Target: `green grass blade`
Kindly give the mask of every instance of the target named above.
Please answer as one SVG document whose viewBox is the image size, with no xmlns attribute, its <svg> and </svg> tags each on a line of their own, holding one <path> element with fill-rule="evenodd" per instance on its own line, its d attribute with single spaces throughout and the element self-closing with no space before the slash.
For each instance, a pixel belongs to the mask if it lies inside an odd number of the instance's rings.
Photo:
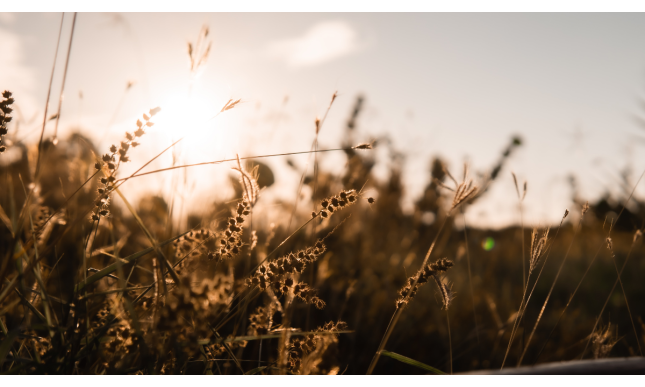
<svg viewBox="0 0 645 387">
<path fill-rule="evenodd" d="M 404 363 L 426 370 L 439 375 L 445 375 L 445 373 L 433 367 L 402 355 L 384 350 L 381 353 L 381 354 L 389 357 Z"/>
</svg>

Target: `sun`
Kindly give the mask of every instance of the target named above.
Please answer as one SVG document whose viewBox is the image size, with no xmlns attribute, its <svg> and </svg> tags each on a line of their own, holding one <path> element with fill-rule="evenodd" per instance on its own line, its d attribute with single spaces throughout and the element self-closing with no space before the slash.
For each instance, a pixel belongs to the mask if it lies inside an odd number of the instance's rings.
<svg viewBox="0 0 645 387">
<path fill-rule="evenodd" d="M 194 93 L 187 95 L 178 94 L 171 94 L 163 100 L 160 105 L 162 110 L 156 118 L 156 130 L 162 132 L 175 139 L 195 134 L 207 128 L 209 123 L 209 119 L 213 116 L 215 109 L 214 102 L 209 100 L 207 96 Z"/>
<path fill-rule="evenodd" d="M 177 147 L 185 157 L 186 160 L 192 160 L 197 158 L 210 157 L 214 155 L 213 151 L 218 150 L 227 144 L 231 144 L 235 141 L 231 130 L 224 130 L 220 119 L 214 118 L 220 111 L 227 99 L 193 90 L 191 93 L 172 93 L 161 100 L 161 111 L 155 118 L 155 130 L 165 135 L 172 142 L 182 139 L 181 145 Z"/>
</svg>

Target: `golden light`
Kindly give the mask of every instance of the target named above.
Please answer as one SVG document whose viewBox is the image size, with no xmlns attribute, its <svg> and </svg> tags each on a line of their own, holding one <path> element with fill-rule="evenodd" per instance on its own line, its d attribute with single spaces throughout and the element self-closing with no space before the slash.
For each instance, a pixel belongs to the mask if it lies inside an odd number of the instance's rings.
<svg viewBox="0 0 645 387">
<path fill-rule="evenodd" d="M 167 136 L 170 141 L 175 141 L 183 138 L 182 142 L 177 146 L 178 153 L 182 155 L 185 161 L 207 161 L 214 156 L 214 151 L 220 151 L 226 144 L 230 144 L 235 140 L 231 135 L 232 131 L 223 129 L 221 119 L 214 118 L 221 109 L 226 99 L 204 93 L 193 89 L 190 93 L 177 93 L 169 94 L 160 105 L 162 110 L 155 118 L 155 130 Z"/>
</svg>

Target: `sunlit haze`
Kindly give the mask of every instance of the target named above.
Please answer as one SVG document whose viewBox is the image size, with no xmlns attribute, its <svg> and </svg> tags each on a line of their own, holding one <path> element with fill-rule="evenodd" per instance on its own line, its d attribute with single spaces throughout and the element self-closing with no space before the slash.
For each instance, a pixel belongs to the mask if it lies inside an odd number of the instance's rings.
<svg viewBox="0 0 645 387">
<path fill-rule="evenodd" d="M 641 150 L 645 133 L 635 117 L 644 116 L 640 99 L 645 93 L 645 15 L 641 14 L 232 14 L 78 13 L 71 50 L 59 126 L 60 138 L 80 130 L 104 151 L 121 138 L 150 107 L 162 108 L 142 145 L 132 153 L 132 161 L 119 172 L 126 176 L 176 140 L 184 139 L 145 170 L 246 156 L 310 150 L 315 134 L 314 120 L 324 115 L 334 92 L 339 93 L 319 134 L 320 149 L 337 147 L 344 143 L 345 124 L 359 94 L 366 100 L 358 122 L 355 143 L 376 140 L 376 178 L 386 179 L 393 156 L 384 139 L 390 139 L 394 150 L 402 156 L 408 210 L 430 180 L 429 165 L 435 155 L 445 160 L 452 171 L 460 171 L 466 161 L 474 172 L 488 173 L 515 134 L 524 142 L 512 155 L 489 193 L 468 209 L 469 220 L 477 226 L 500 227 L 518 222 L 517 201 L 511 171 L 528 184 L 525 221 L 537 224 L 558 222 L 565 209 L 572 206 L 569 176 L 577 178 L 580 198 L 592 201 L 610 191 L 620 198 L 622 174 L 634 185 L 645 165 Z M 37 143 L 61 19 L 61 13 L 4 14 L 0 14 L 0 88 L 13 90 L 20 124 L 13 140 Z M 148 192 L 163 194 L 178 179 L 185 182 L 178 191 L 188 209 L 197 211 L 213 197 L 226 197 L 233 193 L 227 182 L 233 162 L 151 175 L 123 187 L 133 197 Z M 266 190 L 266 196 L 293 202 L 300 173 L 287 165 L 286 158 L 266 159 L 280 183 Z M 73 14 L 65 15 L 49 110 L 51 116 L 57 109 Z M 202 38 L 201 53 L 211 44 L 206 61 L 191 71 L 187 43 L 195 46 L 203 26 L 210 28 L 207 36 Z M 345 167 L 343 152 L 320 155 L 321 168 L 338 172 Z M 306 154 L 290 158 L 299 170 L 311 165 Z M 229 99 L 242 99 L 236 108 L 217 115 Z M 46 136 L 53 135 L 54 119 L 47 124 Z"/>
</svg>

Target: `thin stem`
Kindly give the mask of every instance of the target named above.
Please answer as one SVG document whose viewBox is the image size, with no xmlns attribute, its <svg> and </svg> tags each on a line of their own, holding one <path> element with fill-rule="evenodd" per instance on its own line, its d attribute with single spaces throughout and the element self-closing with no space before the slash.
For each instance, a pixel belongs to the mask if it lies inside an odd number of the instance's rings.
<svg viewBox="0 0 645 387">
<path fill-rule="evenodd" d="M 371 362 L 366 375 L 371 375 L 390 336 L 404 309 L 405 309 L 406 301 L 401 306 L 397 308 L 391 319 L 389 324 L 378 348 Z M 451 215 L 453 209 L 451 209 L 444 220 L 427 252 L 423 262 L 421 268 L 425 267 L 433 250 L 439 236 Z M 412 289 L 417 284 L 419 277 L 417 276 L 411 287 Z M 405 301 L 409 300 L 411 293 L 410 291 L 406 296 Z"/>
<path fill-rule="evenodd" d="M 185 168 L 197 166 L 218 164 L 226 162 L 230 162 L 237 161 L 237 157 L 232 159 L 226 159 L 214 161 L 191 164 L 176 166 L 152 171 L 144 173 L 137 173 L 142 169 L 150 163 L 148 163 L 131 175 L 131 176 L 119 179 L 116 181 L 125 181 L 133 178 L 172 170 L 181 168 Z M 254 156 L 242 157 L 238 158 L 241 160 L 248 160 L 253 159 L 274 157 L 303 154 L 337 151 L 345 151 L 353 148 L 336 148 L 332 149 L 314 150 L 275 154 Z M 171 147 L 181 140 L 181 139 L 176 142 Z"/>
<path fill-rule="evenodd" d="M 543 262 L 537 277 L 534 283 L 531 291 L 524 302 L 524 297 L 530 281 L 530 277 L 533 269 L 529 268 L 529 272 L 527 280 L 527 287 L 525 290 L 523 297 L 523 306 L 521 304 L 511 332 L 511 337 L 502 365 L 501 369 L 503 369 L 505 362 L 509 352 L 516 333 L 519 326 L 523 318 L 528 304 L 534 292 L 538 282 L 549 258 L 553 244 L 558 239 L 559 233 L 562 227 L 563 222 L 568 214 L 568 211 L 566 211 L 559 225 L 555 236 L 552 243 L 548 247 L 545 253 L 545 258 Z"/>
<path fill-rule="evenodd" d="M 290 230 L 291 224 L 294 216 L 297 210 L 298 205 L 301 192 L 305 177 L 308 167 L 311 156 L 315 148 L 315 140 L 312 144 L 311 149 L 308 153 L 307 161 L 299 182 L 296 194 L 296 198 L 294 206 L 290 216 L 289 222 L 287 228 L 287 232 Z"/>
<path fill-rule="evenodd" d="M 578 226 L 575 231 L 564 258 L 560 265 L 560 266 L 547 296 L 541 309 L 535 324 L 523 351 L 518 362 L 517 366 L 519 367 L 525 355 L 532 338 L 541 319 L 556 283 L 567 260 L 573 244 L 578 233 L 581 228 L 583 216 L 581 216 L 579 222 Z"/>
<path fill-rule="evenodd" d="M 75 29 L 75 25 L 77 14 L 75 11 L 73 18 L 70 37 L 65 65 L 64 70 L 62 83 L 59 101 L 55 127 L 53 138 L 54 146 L 57 142 L 57 134 L 60 117 L 66 79 L 68 67 L 71 51 L 73 38 Z"/>
<path fill-rule="evenodd" d="M 618 273 L 618 278 L 621 289 L 623 293 L 626 305 L 635 336 L 638 348 L 641 355 L 642 357 L 643 355 L 642 350 L 640 344 L 638 334 L 637 334 L 631 311 L 629 305 L 627 298 L 627 295 L 622 282 L 618 269 L 616 262 L 615 255 L 612 249 L 612 261 L 614 265 L 617 275 Z"/>
<path fill-rule="evenodd" d="M 600 312 L 596 320 L 591 333 L 588 339 L 585 347 L 581 355 L 580 359 L 583 359 L 585 353 L 586 353 L 587 349 L 602 315 L 616 287 L 620 280 L 620 277 L 628 262 L 635 243 L 635 240 L 631 246 L 627 256 L 620 271 L 618 274 L 617 278 L 614 283 Z"/>
<path fill-rule="evenodd" d="M 478 325 L 476 313 L 476 309 L 474 296 L 474 292 L 472 280 L 470 258 L 468 242 L 467 227 L 466 221 L 465 212 L 462 207 L 461 211 L 464 223 L 464 233 L 466 254 L 468 267 L 468 274 L 471 296 L 472 303 L 473 309 L 473 315 L 475 324 L 475 328 L 478 345 L 479 347 L 480 343 Z"/>
<path fill-rule="evenodd" d="M 615 220 L 614 223 L 615 225 L 622 214 L 632 198 L 637 187 L 640 182 L 645 175 L 645 168 L 637 181 L 634 186 L 629 196 Z M 581 356 L 581 360 L 583 358 L 590 341 L 593 334 L 606 305 L 616 285 L 616 281 L 603 307 L 601 312 L 598 317 L 594 326 L 594 327 Z M 631 247 L 626 259 L 625 260 L 623 266 L 618 274 L 617 282 L 620 281 L 620 276 L 627 263 L 633 247 L 636 240 L 634 240 Z M 608 238 L 610 237 L 611 227 L 608 233 Z"/>
<path fill-rule="evenodd" d="M 523 283 L 523 287 L 527 287 L 526 282 L 527 284 L 525 261 L 526 263 L 525 252 L 525 233 L 523 219 L 523 208 L 521 199 L 520 198 L 519 204 L 519 208 L 521 225 L 521 229 L 522 251 L 522 263 Z"/>
<path fill-rule="evenodd" d="M 452 354 L 451 335 L 450 327 L 449 312 L 447 308 L 446 310 L 447 326 L 448 330 L 449 342 L 449 356 L 450 372 L 451 376 L 453 373 Z"/>
<path fill-rule="evenodd" d="M 515 336 L 516 330 L 518 326 L 521 319 L 522 313 L 526 306 L 524 301 L 527 293 L 528 287 L 528 282 L 524 288 L 524 289 L 520 306 L 518 310 L 517 314 L 515 318 L 506 352 L 500 369 L 503 369 Z M 530 273 L 528 279 L 530 282 Z M 545 266 L 543 264 L 542 268 Z"/>
<path fill-rule="evenodd" d="M 61 20 L 57 42 L 55 52 L 54 61 L 52 67 L 48 89 L 45 107 L 42 128 L 39 141 L 38 148 L 38 155 L 37 159 L 35 176 L 38 176 L 40 169 L 40 161 L 42 149 L 42 144 L 47 120 L 47 116 L 53 80 L 56 64 L 63 24 L 64 18 L 64 11 L 61 15 Z"/>
<path fill-rule="evenodd" d="M 568 301 L 555 324 L 551 331 L 547 337 L 542 348 L 538 354 L 535 361 L 537 363 L 541 354 L 546 347 L 551 337 L 558 325 L 562 317 L 566 311 L 586 276 L 599 254 L 602 247 L 602 242 L 597 251 L 578 284 Z"/>
</svg>

